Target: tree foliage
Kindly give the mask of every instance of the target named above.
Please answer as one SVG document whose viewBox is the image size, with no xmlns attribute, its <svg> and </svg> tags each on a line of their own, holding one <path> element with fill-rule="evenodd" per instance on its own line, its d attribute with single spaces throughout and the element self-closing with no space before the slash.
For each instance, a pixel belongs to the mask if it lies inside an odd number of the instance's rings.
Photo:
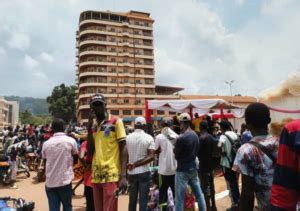
<svg viewBox="0 0 300 211">
<path fill-rule="evenodd" d="M 54 87 L 51 96 L 47 97 L 47 101 L 49 105 L 49 111 L 54 118 L 60 118 L 64 119 L 67 123 L 75 119 L 75 113 L 76 109 L 75 100 L 75 91 L 76 87 L 74 86 L 65 86 L 65 84 L 61 84 L 61 85 Z"/>
<path fill-rule="evenodd" d="M 48 115 L 39 115 L 35 116 L 28 110 L 23 111 L 25 112 L 20 112 L 19 118 L 20 116 L 20 122 L 23 124 L 28 124 L 39 125 L 43 125 L 51 123 L 52 119 L 52 117 Z"/>
</svg>

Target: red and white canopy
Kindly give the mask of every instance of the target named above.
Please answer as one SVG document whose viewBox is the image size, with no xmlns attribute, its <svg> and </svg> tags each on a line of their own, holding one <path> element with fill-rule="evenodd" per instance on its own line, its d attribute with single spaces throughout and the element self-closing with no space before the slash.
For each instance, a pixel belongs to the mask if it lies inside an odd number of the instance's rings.
<svg viewBox="0 0 300 211">
<path fill-rule="evenodd" d="M 148 105 L 147 105 L 149 110 L 161 110 L 178 112 L 182 112 L 197 113 L 201 116 L 211 113 L 209 112 L 213 109 L 214 113 L 219 110 L 220 114 L 224 112 L 224 115 L 228 111 L 237 118 L 242 118 L 244 115 L 244 108 L 241 108 L 233 105 L 222 99 L 215 98 L 217 99 L 211 99 L 189 100 L 148 100 Z"/>
</svg>

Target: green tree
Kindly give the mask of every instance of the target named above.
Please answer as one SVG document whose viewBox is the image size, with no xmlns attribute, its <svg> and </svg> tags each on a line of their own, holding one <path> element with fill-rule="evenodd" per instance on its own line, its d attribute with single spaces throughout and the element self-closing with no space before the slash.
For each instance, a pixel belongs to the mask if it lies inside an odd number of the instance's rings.
<svg viewBox="0 0 300 211">
<path fill-rule="evenodd" d="M 20 120 L 21 123 L 24 124 L 30 124 L 31 119 L 32 117 L 32 113 L 28 110 L 27 109 L 23 112 L 20 112 L 19 116 Z"/>
<path fill-rule="evenodd" d="M 30 111 L 26 110 L 24 112 L 20 112 L 20 120 L 22 124 L 28 124 L 39 125 L 43 125 L 51 123 L 52 119 L 53 118 L 49 115 L 38 115 L 36 116 L 32 115 Z"/>
<path fill-rule="evenodd" d="M 65 86 L 65 84 L 61 84 L 61 85 L 54 87 L 51 96 L 47 97 L 47 101 L 49 105 L 49 111 L 54 118 L 60 118 L 64 119 L 67 123 L 75 119 L 75 112 L 76 108 L 75 101 L 75 91 L 76 87 L 74 86 Z"/>
</svg>

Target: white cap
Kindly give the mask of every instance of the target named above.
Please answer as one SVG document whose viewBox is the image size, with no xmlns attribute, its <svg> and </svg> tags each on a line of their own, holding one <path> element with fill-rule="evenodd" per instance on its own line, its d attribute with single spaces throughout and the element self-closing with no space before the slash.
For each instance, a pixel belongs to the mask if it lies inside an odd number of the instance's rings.
<svg viewBox="0 0 300 211">
<path fill-rule="evenodd" d="M 180 121 L 191 121 L 191 118 L 189 114 L 187 113 L 182 113 L 181 115 L 180 113 L 179 120 Z"/>
<path fill-rule="evenodd" d="M 135 125 L 146 125 L 146 121 L 144 117 L 140 116 L 141 117 L 137 117 L 135 120 Z"/>
</svg>

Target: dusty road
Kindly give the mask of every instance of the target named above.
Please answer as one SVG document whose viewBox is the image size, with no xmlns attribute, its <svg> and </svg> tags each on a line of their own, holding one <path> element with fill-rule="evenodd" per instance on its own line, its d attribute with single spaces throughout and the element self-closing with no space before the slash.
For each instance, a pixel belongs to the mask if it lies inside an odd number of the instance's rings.
<svg viewBox="0 0 300 211">
<path fill-rule="evenodd" d="M 35 201 L 35 206 L 37 211 L 47 211 L 48 207 L 47 198 L 45 192 L 45 183 L 38 183 L 32 178 L 35 176 L 35 172 L 31 172 L 31 177 L 27 178 L 21 175 L 17 179 L 17 183 L 18 189 L 11 189 L 7 186 L 0 185 L 0 197 L 7 196 L 15 197 L 16 198 L 21 197 L 28 201 Z M 223 211 L 230 206 L 230 200 L 224 191 L 226 190 L 226 186 L 223 177 L 217 177 L 215 180 L 215 184 L 216 188 L 217 198 L 222 198 L 217 200 L 217 204 L 218 210 Z M 83 196 L 83 184 L 76 190 L 77 197 L 76 195 L 73 199 L 73 211 L 85 211 L 85 200 Z M 121 196 L 119 199 L 119 211 L 127 211 L 128 201 L 128 196 Z"/>
</svg>

